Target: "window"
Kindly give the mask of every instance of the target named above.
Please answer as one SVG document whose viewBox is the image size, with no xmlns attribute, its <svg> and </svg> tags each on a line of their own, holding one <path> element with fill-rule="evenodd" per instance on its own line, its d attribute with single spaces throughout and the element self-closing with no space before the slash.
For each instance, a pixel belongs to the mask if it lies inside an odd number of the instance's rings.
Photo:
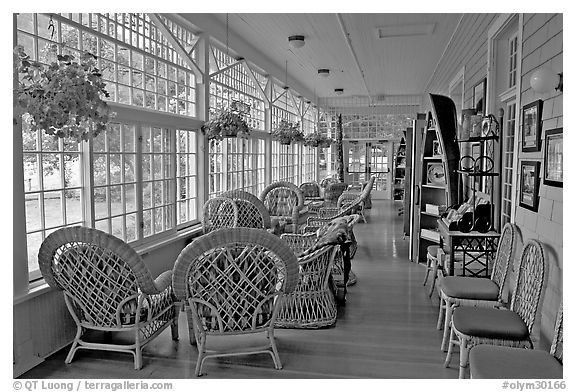
<svg viewBox="0 0 576 392">
<path fill-rule="evenodd" d="M 28 125 L 24 123 L 22 132 L 23 140 L 23 154 L 27 244 L 28 254 L 28 267 L 32 277 L 39 277 L 37 255 L 41 244 L 47 235 L 59 228 L 70 225 L 82 224 L 85 220 L 83 208 L 84 202 L 84 195 L 82 191 L 83 177 L 81 162 L 83 158 L 83 154 L 78 143 L 43 136 L 43 132 L 30 130 Z"/>
<path fill-rule="evenodd" d="M 516 34 L 509 39 L 508 44 L 508 88 L 516 86 L 517 72 L 518 62 L 517 57 L 518 59 L 518 35 Z"/>
<path fill-rule="evenodd" d="M 105 131 L 90 142 L 78 143 L 52 137 L 40 131 L 32 132 L 24 121 L 22 128 L 28 269 L 31 280 L 39 276 L 37 256 L 40 245 L 47 235 L 59 228 L 74 225 L 95 227 L 134 244 L 155 239 L 197 222 L 197 170 L 196 131 L 180 129 L 171 123 L 175 117 L 168 113 L 190 116 L 196 115 L 195 77 L 186 64 L 168 44 L 145 14 L 53 14 L 52 18 L 55 28 L 54 37 L 48 28 L 51 16 L 42 14 L 18 14 L 16 26 L 18 41 L 32 57 L 47 65 L 55 60 L 47 47 L 57 42 L 59 53 L 77 55 L 83 51 L 91 51 L 96 55 L 112 101 L 132 106 L 166 112 L 160 117 L 165 124 L 147 124 L 148 111 L 138 123 L 118 115 Z M 183 43 L 191 43 L 195 35 L 165 18 L 166 25 Z"/>
<path fill-rule="evenodd" d="M 117 236 L 125 241 L 130 242 L 139 238 L 138 229 L 140 220 L 137 214 L 137 193 L 136 160 L 137 131 L 135 125 L 115 123 L 110 125 L 106 132 L 92 140 L 93 192 L 94 227 Z"/>
<path fill-rule="evenodd" d="M 514 149 L 514 141 L 516 104 L 515 100 L 507 103 L 504 124 L 502 158 L 502 205 L 501 212 L 502 214 L 501 223 L 502 228 L 506 223 L 511 222 L 512 217 L 513 177 Z"/>
</svg>

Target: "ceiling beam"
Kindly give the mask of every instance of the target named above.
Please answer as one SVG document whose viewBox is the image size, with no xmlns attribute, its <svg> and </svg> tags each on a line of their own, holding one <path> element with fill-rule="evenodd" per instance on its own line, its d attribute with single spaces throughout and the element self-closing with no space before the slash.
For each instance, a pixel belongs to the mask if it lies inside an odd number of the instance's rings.
<svg viewBox="0 0 576 392">
<path fill-rule="evenodd" d="M 347 30 L 343 19 L 342 14 L 336 14 L 342 34 L 343 34 L 349 50 L 354 60 L 356 67 L 360 74 L 366 93 L 369 98 L 369 102 L 371 102 L 372 98 L 365 78 L 364 71 L 363 71 L 355 51 L 352 45 L 350 35 Z"/>
<path fill-rule="evenodd" d="M 250 62 L 266 72 L 271 77 L 280 81 L 284 80 L 284 65 L 277 64 L 251 42 L 246 41 L 243 37 L 238 35 L 231 29 L 232 25 L 229 28 L 229 48 Z M 179 15 L 194 27 L 196 31 L 202 31 L 207 33 L 215 40 L 224 45 L 226 41 L 226 31 L 225 24 L 213 14 L 203 13 L 180 13 Z M 310 88 L 297 80 L 294 76 L 289 75 L 291 79 L 290 87 L 302 95 L 310 99 L 315 96 Z M 234 14 L 230 14 L 231 21 Z"/>
</svg>

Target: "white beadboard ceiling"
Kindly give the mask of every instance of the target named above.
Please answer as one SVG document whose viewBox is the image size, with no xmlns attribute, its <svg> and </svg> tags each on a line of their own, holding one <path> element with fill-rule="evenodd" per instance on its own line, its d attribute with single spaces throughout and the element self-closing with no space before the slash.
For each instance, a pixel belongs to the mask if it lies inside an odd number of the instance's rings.
<svg viewBox="0 0 576 392">
<path fill-rule="evenodd" d="M 413 95 L 423 95 L 427 83 L 460 18 L 460 14 L 437 13 L 433 14 L 385 14 L 381 13 L 361 14 L 296 14 L 292 13 L 258 14 L 228 14 L 230 48 L 234 50 L 235 35 L 253 47 L 266 62 L 274 64 L 276 69 L 269 72 L 284 83 L 285 62 L 288 61 L 288 84 L 304 86 L 311 92 L 316 91 L 317 97 L 334 97 L 334 88 L 343 88 L 346 97 L 371 97 L 373 101 L 385 103 L 386 96 Z M 210 20 L 221 24 L 205 23 L 201 28 L 216 37 L 222 41 L 226 23 L 226 14 L 212 14 Z M 302 35 L 306 38 L 304 47 L 296 49 L 289 46 L 287 38 L 291 35 Z M 330 77 L 322 78 L 317 75 L 317 68 L 330 68 Z M 200 14 L 182 14 L 193 23 L 199 19 Z M 237 53 L 258 64 L 258 59 L 252 58 L 241 52 Z M 355 53 L 360 68 L 356 65 L 350 46 Z M 345 30 L 348 34 L 350 45 L 346 41 Z M 378 35 L 390 35 L 382 39 Z M 365 74 L 363 80 L 360 70 Z"/>
</svg>

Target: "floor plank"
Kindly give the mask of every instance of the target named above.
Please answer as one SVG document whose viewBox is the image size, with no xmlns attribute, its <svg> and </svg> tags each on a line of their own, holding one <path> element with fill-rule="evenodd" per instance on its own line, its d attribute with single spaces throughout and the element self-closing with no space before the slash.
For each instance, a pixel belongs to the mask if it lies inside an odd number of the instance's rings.
<svg viewBox="0 0 576 392">
<path fill-rule="evenodd" d="M 349 288 L 346 306 L 339 306 L 337 324 L 332 328 L 317 330 L 275 330 L 284 370 L 275 370 L 269 355 L 259 355 L 206 360 L 203 370 L 206 378 L 361 378 L 428 379 L 457 378 L 457 358 L 451 368 L 443 368 L 444 353 L 440 350 L 441 332 L 435 329 L 438 299 L 429 299 L 421 283 L 425 268 L 408 261 L 409 240 L 402 235 L 403 221 L 397 214 L 398 206 L 389 201 L 374 201 L 372 209 L 367 211 L 367 224 L 361 223 L 356 226 L 355 231 L 360 246 L 353 262 L 353 269 L 358 278 L 357 284 Z M 21 378 L 168 378 L 179 379 L 192 377 L 197 355 L 195 348 L 189 344 L 185 316 L 181 313 L 180 326 L 180 342 L 171 342 L 169 329 L 147 346 L 143 354 L 144 367 L 138 372 L 133 369 L 132 356 L 128 354 L 80 350 L 71 364 L 63 364 L 68 349 L 61 350 Z"/>
</svg>

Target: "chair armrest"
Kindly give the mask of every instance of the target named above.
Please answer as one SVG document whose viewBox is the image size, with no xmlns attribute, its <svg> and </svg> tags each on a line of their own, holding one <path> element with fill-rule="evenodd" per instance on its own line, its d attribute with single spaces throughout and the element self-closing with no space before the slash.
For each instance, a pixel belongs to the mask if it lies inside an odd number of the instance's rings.
<svg viewBox="0 0 576 392">
<path fill-rule="evenodd" d="M 335 207 L 323 207 L 318 210 L 318 217 L 322 218 L 326 218 L 335 217 L 340 213 L 339 208 Z"/>
<path fill-rule="evenodd" d="M 172 285 L 172 270 L 167 270 L 161 274 L 154 280 L 154 284 L 156 288 L 157 292 L 153 293 L 146 293 L 149 294 L 158 294 L 162 292 Z"/>
</svg>

